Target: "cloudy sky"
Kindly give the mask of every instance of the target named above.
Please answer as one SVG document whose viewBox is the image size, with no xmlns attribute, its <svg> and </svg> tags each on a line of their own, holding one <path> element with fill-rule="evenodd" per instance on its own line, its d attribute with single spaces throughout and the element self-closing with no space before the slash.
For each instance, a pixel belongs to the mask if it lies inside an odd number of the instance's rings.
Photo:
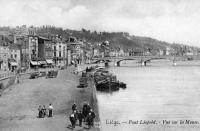
<svg viewBox="0 0 200 131">
<path fill-rule="evenodd" d="M 65 28 L 76 29 L 80 30 L 82 28 L 93 30 L 102 31 L 119 31 L 128 32 L 133 35 L 142 36 L 147 36 L 159 39 L 164 41 L 171 42 L 177 42 L 191 45 L 200 46 L 200 0 L 0 0 L 0 26 L 14 26 L 26 24 L 29 25 L 53 25 Z"/>
</svg>

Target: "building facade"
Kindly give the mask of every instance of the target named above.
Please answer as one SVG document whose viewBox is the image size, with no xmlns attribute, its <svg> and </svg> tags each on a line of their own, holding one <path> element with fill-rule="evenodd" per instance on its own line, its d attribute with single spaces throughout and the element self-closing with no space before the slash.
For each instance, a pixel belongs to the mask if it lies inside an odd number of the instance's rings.
<svg viewBox="0 0 200 131">
<path fill-rule="evenodd" d="M 10 45 L 9 48 L 10 54 L 10 58 L 8 60 L 8 66 L 10 70 L 14 71 L 16 68 L 21 66 L 21 54 L 20 47 L 16 45 L 12 44 L 14 45 Z"/>
<path fill-rule="evenodd" d="M 0 46 L 0 70 L 4 70 L 5 71 L 9 70 L 8 65 L 8 59 L 10 58 L 10 54 L 9 47 L 7 46 Z"/>
<path fill-rule="evenodd" d="M 51 40 L 47 38 L 39 36 L 38 37 L 38 57 L 40 64 L 40 66 L 48 65 L 52 65 L 54 64 L 53 61 L 53 44 Z"/>
<path fill-rule="evenodd" d="M 38 58 L 38 36 L 28 36 L 28 46 L 29 58 L 30 60 L 34 60 Z"/>
<path fill-rule="evenodd" d="M 63 41 L 61 37 L 57 36 L 53 39 L 53 53 L 54 61 L 56 66 L 61 66 L 59 67 L 64 66 L 66 66 L 68 62 L 67 58 L 69 54 L 66 53 L 68 53 L 67 50 L 67 43 Z"/>
<path fill-rule="evenodd" d="M 67 40 L 67 45 L 69 46 L 71 54 L 71 62 L 69 63 L 76 64 L 74 63 L 78 64 L 81 64 L 84 58 L 84 51 L 82 47 L 83 47 L 83 41 L 80 41 L 78 40 L 74 37 L 69 37 L 68 42 Z"/>
<path fill-rule="evenodd" d="M 35 28 L 31 27 L 27 28 L 24 24 L 23 26 L 18 27 L 15 29 L 14 36 L 14 44 L 19 46 L 21 51 L 21 67 L 24 67 L 29 68 L 32 60 L 36 59 L 38 56 L 38 38 L 35 32 Z"/>
</svg>

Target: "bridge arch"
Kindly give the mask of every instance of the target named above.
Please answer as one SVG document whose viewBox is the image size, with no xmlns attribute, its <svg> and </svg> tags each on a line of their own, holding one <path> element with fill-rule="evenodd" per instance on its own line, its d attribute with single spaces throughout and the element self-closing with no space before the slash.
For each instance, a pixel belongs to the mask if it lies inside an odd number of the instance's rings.
<svg viewBox="0 0 200 131">
<path fill-rule="evenodd" d="M 150 62 L 152 60 L 162 60 L 163 59 L 171 61 L 169 58 L 163 57 L 158 57 L 156 58 L 150 58 L 143 61 L 144 62 Z"/>
<path fill-rule="evenodd" d="M 117 66 L 120 66 L 120 62 L 126 60 L 134 60 L 138 61 L 138 59 L 132 58 L 123 58 L 125 59 L 121 59 L 117 61 L 116 62 Z"/>
<path fill-rule="evenodd" d="M 100 60 L 95 60 L 97 61 L 93 62 L 93 64 L 102 63 L 106 63 L 107 61 L 107 63 L 112 61 L 105 59 L 98 59 Z"/>
<path fill-rule="evenodd" d="M 153 58 L 150 58 L 142 61 L 142 65 L 146 66 L 147 64 L 148 63 L 152 61 L 153 60 L 167 60 L 175 62 L 174 61 L 174 60 L 169 59 L 171 58 L 163 57 L 157 57 Z"/>
</svg>

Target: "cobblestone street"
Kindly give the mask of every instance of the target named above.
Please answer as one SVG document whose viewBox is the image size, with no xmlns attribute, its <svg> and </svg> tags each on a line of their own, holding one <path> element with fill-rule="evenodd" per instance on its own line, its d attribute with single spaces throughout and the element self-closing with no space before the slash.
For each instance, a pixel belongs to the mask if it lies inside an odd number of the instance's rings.
<svg viewBox="0 0 200 131">
<path fill-rule="evenodd" d="M 0 130 L 7 131 L 13 130 L 18 131 L 28 130 L 31 131 L 56 131 L 71 130 L 70 127 L 69 116 L 71 112 L 71 105 L 76 101 L 78 108 L 78 110 L 82 109 L 82 105 L 84 101 L 89 102 L 91 92 L 91 88 L 83 89 L 79 89 L 75 87 L 78 85 L 78 76 L 72 73 L 72 68 L 67 69 L 59 71 L 57 78 L 52 78 L 46 79 L 45 77 L 34 79 L 28 79 L 22 80 L 22 83 L 14 85 L 6 90 L 0 98 Z M 37 111 L 39 105 L 46 105 L 47 108 L 50 102 L 54 108 L 54 113 L 52 118 L 37 118 L 38 114 L 38 109 Z M 88 131 L 86 124 L 82 127 L 76 126 L 75 130 L 83 130 L 87 129 Z"/>
</svg>

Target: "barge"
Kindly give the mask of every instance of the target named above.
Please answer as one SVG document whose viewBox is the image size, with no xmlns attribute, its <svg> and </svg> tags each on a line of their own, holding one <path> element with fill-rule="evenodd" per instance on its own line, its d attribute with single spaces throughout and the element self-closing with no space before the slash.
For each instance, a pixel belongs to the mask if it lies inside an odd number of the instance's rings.
<svg viewBox="0 0 200 131">
<path fill-rule="evenodd" d="M 97 70 L 94 74 L 94 80 L 96 87 L 97 91 L 117 91 L 121 88 L 124 88 L 122 89 L 126 88 L 126 84 L 122 82 L 119 82 L 116 77 L 117 76 L 113 75 L 107 71 L 103 69 L 101 69 Z"/>
</svg>

